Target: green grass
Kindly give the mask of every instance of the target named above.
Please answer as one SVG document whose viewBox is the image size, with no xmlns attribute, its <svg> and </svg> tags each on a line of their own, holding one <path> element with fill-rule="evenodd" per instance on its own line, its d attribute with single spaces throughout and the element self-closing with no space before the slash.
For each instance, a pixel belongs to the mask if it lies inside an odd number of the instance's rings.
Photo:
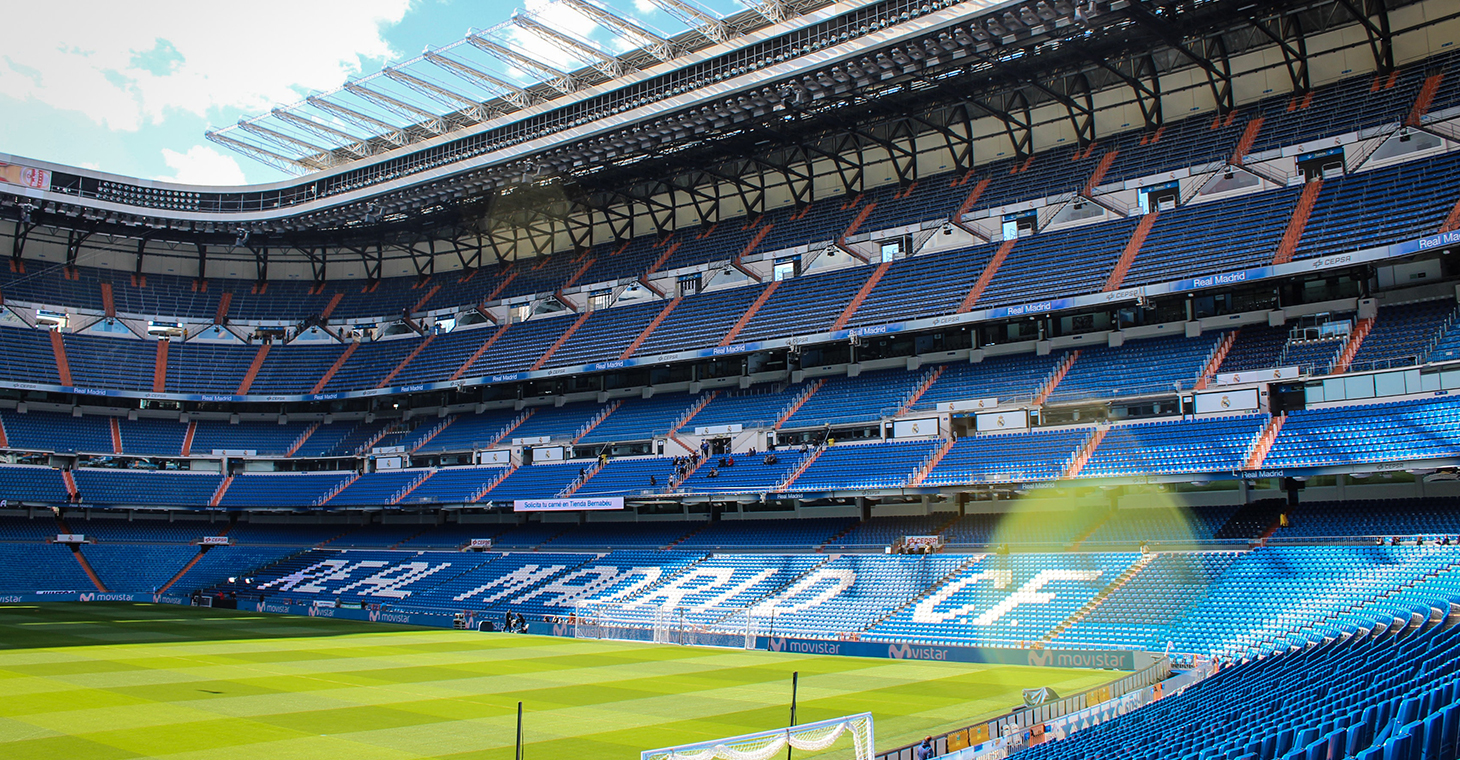
<svg viewBox="0 0 1460 760">
<path fill-rule="evenodd" d="M 509 758 L 513 744 L 516 702 L 524 702 L 527 758 L 628 759 L 647 749 L 779 727 L 787 722 L 791 671 L 800 671 L 799 719 L 804 722 L 868 710 L 874 714 L 879 749 L 904 744 L 938 729 L 950 729 L 1016 704 L 1021 688 L 1049 686 L 1061 693 L 1075 692 L 1112 679 L 1100 671 L 969 665 L 694 648 L 443 630 L 160 605 L 55 604 L 0 606 L 0 758 L 81 760 L 137 757 L 357 760 L 430 757 Z"/>
</svg>

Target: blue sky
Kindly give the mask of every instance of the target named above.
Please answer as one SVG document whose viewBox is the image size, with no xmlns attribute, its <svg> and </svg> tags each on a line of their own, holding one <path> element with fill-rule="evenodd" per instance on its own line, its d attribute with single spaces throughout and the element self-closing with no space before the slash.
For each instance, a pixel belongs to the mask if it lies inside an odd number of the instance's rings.
<svg viewBox="0 0 1460 760">
<path fill-rule="evenodd" d="M 140 177 L 209 184 L 241 184 L 283 179 L 283 173 L 205 141 L 203 132 L 337 86 L 350 77 L 376 72 L 386 63 L 416 57 L 426 45 L 440 47 L 462 38 L 469 28 L 488 28 L 506 21 L 514 9 L 526 6 L 607 47 L 621 43 L 582 18 L 545 0 L 502 2 L 456 0 L 257 0 L 246 5 L 159 0 L 136 3 L 96 0 L 51 0 L 41 3 L 13 4 L 5 10 L 7 33 L 0 50 L 0 152 Z M 617 12 L 665 33 L 681 32 L 685 25 L 646 0 L 597 0 Z M 700 0 L 700 4 L 724 15 L 746 9 L 740 0 Z"/>
</svg>

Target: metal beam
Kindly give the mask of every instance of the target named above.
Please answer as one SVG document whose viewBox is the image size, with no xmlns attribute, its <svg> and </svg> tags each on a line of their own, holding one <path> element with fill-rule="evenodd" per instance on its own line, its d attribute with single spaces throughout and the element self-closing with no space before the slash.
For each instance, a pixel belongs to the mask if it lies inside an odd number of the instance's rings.
<svg viewBox="0 0 1460 760">
<path fill-rule="evenodd" d="M 327 156 L 331 153 L 330 149 L 316 145 L 292 136 L 254 123 L 247 120 L 240 119 L 237 126 L 241 129 L 262 138 L 278 147 L 288 150 L 294 150 L 303 149 L 307 155 Z M 325 162 L 322 158 L 321 163 Z"/>
<path fill-rule="evenodd" d="M 699 31 L 714 42 L 724 42 L 730 38 L 731 32 L 729 25 L 722 19 L 710 12 L 699 7 L 690 0 L 649 0 L 655 5 L 681 20 L 687 25 Z"/>
<path fill-rule="evenodd" d="M 261 162 L 279 169 L 296 175 L 322 169 L 326 167 L 300 159 L 288 157 L 242 141 L 215 130 L 208 130 L 204 137 L 210 141 L 241 153 Z"/>
<path fill-rule="evenodd" d="M 306 102 L 319 109 L 361 126 L 372 127 L 382 130 L 380 136 L 388 141 L 397 145 L 404 145 L 411 141 L 409 137 L 397 126 L 328 100 L 321 96 L 311 96 L 306 98 Z"/>
<path fill-rule="evenodd" d="M 680 53 L 669 40 L 628 19 L 622 17 L 588 0 L 558 0 L 561 4 L 571 8 L 589 19 L 598 23 L 619 37 L 640 45 L 649 54 L 662 61 L 668 61 Z"/>
<path fill-rule="evenodd" d="M 488 120 L 491 116 L 483 103 L 470 97 L 415 76 L 396 67 L 386 67 L 383 71 L 384 75 L 430 97 L 441 100 L 452 106 L 465 111 L 470 118 L 479 123 Z"/>
<path fill-rule="evenodd" d="M 360 157 L 366 157 L 375 153 L 367 141 L 330 125 L 323 124 L 302 116 L 293 113 L 282 108 L 275 108 L 269 113 L 279 120 L 293 125 L 322 137 L 338 139 L 346 141 L 343 149 L 355 154 Z"/>
<path fill-rule="evenodd" d="M 1308 64 L 1309 60 L 1305 35 L 1299 13 L 1287 13 L 1272 20 L 1256 19 L 1252 21 L 1253 26 L 1279 47 L 1283 54 L 1285 64 L 1291 79 L 1294 93 L 1301 94 L 1311 91 L 1311 83 Z"/>
<path fill-rule="evenodd" d="M 427 50 L 423 55 L 425 59 L 465 79 L 489 86 L 493 90 L 499 91 L 501 97 L 519 109 L 529 107 L 537 100 L 529 93 L 516 85 L 467 64 L 448 57 L 441 53 Z"/>
<path fill-rule="evenodd" d="M 608 78 L 616 78 L 624 74 L 624 67 L 619 59 L 600 50 L 592 45 L 543 24 L 533 17 L 522 13 L 514 13 L 510 19 L 513 24 L 545 40 L 569 54 L 583 59 Z"/>
<path fill-rule="evenodd" d="M 530 70 L 545 78 L 548 84 L 564 94 L 570 94 L 577 89 L 577 81 L 568 74 L 526 55 L 515 51 L 497 42 L 484 37 L 481 33 L 472 33 L 465 38 L 469 43 L 508 62 Z"/>
<path fill-rule="evenodd" d="M 1387 75 L 1395 70 L 1392 35 L 1390 27 L 1388 10 L 1385 0 L 1336 0 L 1338 4 L 1348 10 L 1365 30 L 1378 72 Z M 1369 17 L 1374 16 L 1377 21 Z"/>
<path fill-rule="evenodd" d="M 415 117 L 421 119 L 420 125 L 426 129 L 437 134 L 444 134 L 449 128 L 443 119 L 438 115 L 411 105 L 388 95 L 371 90 L 356 82 L 346 82 L 344 89 L 360 97 L 377 103 L 409 117 Z"/>
</svg>

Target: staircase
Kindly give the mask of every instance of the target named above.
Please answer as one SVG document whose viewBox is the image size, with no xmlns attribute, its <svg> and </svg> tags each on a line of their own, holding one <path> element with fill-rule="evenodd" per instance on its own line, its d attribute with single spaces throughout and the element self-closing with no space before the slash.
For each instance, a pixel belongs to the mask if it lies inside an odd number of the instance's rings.
<svg viewBox="0 0 1460 760">
<path fill-rule="evenodd" d="M 458 417 L 453 415 L 445 418 L 430 429 L 416 444 L 410 451 L 414 453 L 419 450 L 427 443 L 455 421 Z"/>
<path fill-rule="evenodd" d="M 495 446 L 497 445 L 535 413 L 535 409 L 527 409 L 511 421 L 492 441 L 490 445 Z"/>
<path fill-rule="evenodd" d="M 983 177 L 975 186 L 956 211 L 953 217 L 953 221 L 957 222 L 962 220 L 963 216 L 973 209 L 978 200 L 991 182 L 990 177 Z"/>
<path fill-rule="evenodd" d="M 1440 227 L 1439 232 L 1451 232 L 1460 229 L 1460 199 L 1458 199 L 1452 208 L 1445 221 Z"/>
<path fill-rule="evenodd" d="M 497 477 L 485 484 L 476 492 L 472 496 L 469 500 L 472 503 L 480 502 L 481 499 L 494 488 L 518 469 L 519 465 L 513 464 Z"/>
<path fill-rule="evenodd" d="M 744 269 L 742 263 L 743 258 L 751 254 L 758 247 L 768 234 L 773 226 L 770 222 L 760 227 L 748 242 L 746 246 L 732 259 L 732 263 L 736 268 L 740 269 L 748 275 L 752 274 Z"/>
<path fill-rule="evenodd" d="M 868 279 L 844 308 L 841 313 L 833 323 L 829 329 L 834 331 L 843 329 L 862 303 L 868 296 L 891 266 L 892 261 L 884 261 L 876 267 Z"/>
<path fill-rule="evenodd" d="M 227 491 L 231 485 L 234 479 L 235 475 L 227 475 L 219 484 L 209 501 L 209 507 L 215 507 L 219 506 Z"/>
<path fill-rule="evenodd" d="M 765 287 L 757 298 L 747 309 L 721 340 L 717 344 L 718 348 L 730 345 L 749 322 L 755 314 L 773 294 L 780 285 L 780 281 L 773 281 Z"/>
<path fill-rule="evenodd" d="M 696 472 L 713 458 L 709 456 L 704 456 L 697 460 L 692 468 L 685 473 L 682 477 L 678 478 L 671 476 L 668 482 L 664 493 L 671 493 L 678 490 L 682 484 L 691 479 Z"/>
<path fill-rule="evenodd" d="M 313 506 L 324 506 L 334 497 L 354 483 L 361 477 L 360 473 L 356 472 L 333 488 L 318 500 Z"/>
<path fill-rule="evenodd" d="M 312 434 L 320 427 L 321 423 L 317 422 L 312 424 L 292 443 L 285 456 L 292 457 L 302 446 Z"/>
<path fill-rule="evenodd" d="M 1194 390 L 1203 390 L 1214 380 L 1221 366 L 1236 340 L 1240 332 L 1240 328 L 1227 332 L 1217 344 L 1205 365 Z"/>
<path fill-rule="evenodd" d="M 1290 262 L 1303 235 L 1307 222 L 1323 186 L 1323 179 L 1308 182 L 1305 186 L 1273 259 L 1273 264 L 1281 264 Z"/>
<path fill-rule="evenodd" d="M 1047 644 L 1088 616 L 1108 598 L 1125 585 L 1156 558 L 1157 554 L 1145 554 L 1135 562 L 1079 609 L 1053 628 L 1037 641 L 1036 648 Z"/>
<path fill-rule="evenodd" d="M 82 553 L 79 545 L 72 545 L 71 548 L 74 557 L 83 571 L 88 577 L 94 585 L 97 591 L 104 593 L 109 591 Z"/>
<path fill-rule="evenodd" d="M 668 262 L 668 261 L 680 247 L 682 243 L 677 241 L 666 247 L 664 251 L 654 263 L 645 271 L 644 276 L 652 275 Z"/>
<path fill-rule="evenodd" d="M 1109 276 L 1101 292 L 1112 292 L 1119 288 L 1142 247 L 1151 229 L 1159 216 L 1159 212 L 1153 211 L 1142 217 Z"/>
<path fill-rule="evenodd" d="M 72 471 L 64 468 L 61 472 L 62 478 L 67 490 L 68 496 L 74 499 L 78 493 L 78 489 Z M 68 529 L 62 532 L 70 532 Z"/>
<path fill-rule="evenodd" d="M 933 451 L 920 467 L 916 470 L 907 483 L 907 487 L 915 487 L 920 486 L 931 472 L 952 448 L 956 441 L 952 436 L 944 439 L 938 448 Z"/>
<path fill-rule="evenodd" d="M 170 340 L 163 339 L 158 341 L 156 346 L 152 390 L 156 393 L 164 392 L 166 388 L 166 381 Z"/>
<path fill-rule="evenodd" d="M 124 450 L 118 418 L 113 417 L 109 419 L 109 425 L 113 450 L 113 454 L 122 454 Z"/>
<path fill-rule="evenodd" d="M 209 547 L 199 547 L 199 551 L 179 570 L 162 586 L 158 589 L 157 593 L 162 594 L 166 592 L 192 569 L 209 549 Z"/>
<path fill-rule="evenodd" d="M 1406 126 L 1419 126 L 1422 122 L 1423 117 L 1429 110 L 1444 77 L 1444 73 L 1437 73 L 1427 77 L 1419 92 L 1408 116 L 1405 121 Z"/>
<path fill-rule="evenodd" d="M 1092 195 L 1118 156 L 1119 151 L 1113 149 L 1105 153 L 1085 185 L 1082 191 L 1082 195 L 1088 197 Z"/>
<path fill-rule="evenodd" d="M 424 295 L 410 308 L 409 313 L 419 313 L 425 310 L 426 305 L 437 292 L 441 289 L 442 285 L 438 283 L 432 285 Z"/>
<path fill-rule="evenodd" d="M 495 331 L 491 338 L 485 341 L 465 360 L 451 376 L 451 380 L 458 379 L 484 354 L 511 329 L 512 325 L 508 324 Z"/>
<path fill-rule="evenodd" d="M 580 440 L 600 424 L 606 418 L 622 405 L 622 400 L 614 400 L 592 418 L 576 435 L 572 441 L 573 444 L 577 444 Z"/>
<path fill-rule="evenodd" d="M 569 498 L 591 479 L 595 475 L 602 470 L 605 465 L 605 460 L 601 459 L 595 460 L 592 465 L 587 468 L 583 475 L 577 478 L 573 481 L 558 494 L 558 498 Z"/>
<path fill-rule="evenodd" d="M 191 446 L 194 439 L 197 423 L 196 421 L 188 421 L 187 427 L 179 455 L 185 457 L 191 455 Z"/>
<path fill-rule="evenodd" d="M 945 371 L 948 365 L 941 364 L 926 373 L 919 385 L 902 401 L 896 414 L 900 415 L 907 414 L 932 385 L 938 380 Z"/>
<path fill-rule="evenodd" d="M 426 471 L 391 497 L 388 503 L 392 505 L 399 505 L 412 492 L 432 477 L 437 471 L 434 467 Z"/>
<path fill-rule="evenodd" d="M 356 448 L 352 455 L 360 455 L 369 451 L 382 439 L 392 431 L 393 425 L 385 425 L 375 432 L 371 438 Z"/>
<path fill-rule="evenodd" d="M 1341 374 L 1348 371 L 1354 358 L 1360 349 L 1363 342 L 1372 329 L 1375 322 L 1375 318 L 1363 318 L 1358 321 L 1330 370 L 1330 374 Z"/>
<path fill-rule="evenodd" d="M 116 313 L 113 289 L 111 283 L 107 282 L 103 282 L 99 284 L 100 293 L 104 314 L 108 317 L 115 317 Z M 232 295 L 226 291 L 223 295 L 225 298 Z M 222 303 L 220 300 L 220 309 Z"/>
<path fill-rule="evenodd" d="M 719 395 L 719 390 L 713 390 L 701 395 L 687 411 L 677 420 L 672 424 L 669 433 L 671 436 L 676 432 L 682 429 L 704 408 Z M 680 442 L 682 446 L 685 443 Z"/>
<path fill-rule="evenodd" d="M 1096 427 L 1067 464 L 1060 477 L 1063 481 L 1076 478 L 1096 450 L 1107 433 L 1109 428 L 1103 425 Z"/>
<path fill-rule="evenodd" d="M 846 246 L 846 239 L 857 232 L 869 217 L 878 204 L 874 201 L 861 208 L 859 212 L 853 219 L 846 229 L 839 237 L 837 242 L 842 246 Z"/>
<path fill-rule="evenodd" d="M 1271 417 L 1269 422 L 1253 441 L 1243 465 L 1245 470 L 1256 470 L 1261 468 L 1285 421 L 1285 417 L 1280 415 Z"/>
<path fill-rule="evenodd" d="M 976 282 L 957 309 L 957 313 L 965 313 L 971 310 L 1012 250 L 1018 239 L 1009 239 L 1002 243 L 986 266 Z"/>
<path fill-rule="evenodd" d="M 1071 352 L 1054 370 L 1037 393 L 1033 402 L 1034 406 L 1042 406 L 1069 371 L 1082 351 L 1078 349 Z"/>
<path fill-rule="evenodd" d="M 1229 160 L 1230 165 L 1241 166 L 1244 158 L 1250 151 L 1256 141 L 1264 122 L 1264 117 L 1260 116 L 1248 121 L 1242 135 Z"/>
<path fill-rule="evenodd" d="M 387 387 L 391 380 L 433 342 L 436 336 L 434 333 L 427 336 L 406 356 L 375 386 L 377 389 Z"/>
<path fill-rule="evenodd" d="M 778 429 L 802 407 L 825 383 L 825 378 L 820 378 L 813 383 L 802 393 L 794 400 L 790 403 L 773 425 L 773 429 Z"/>
<path fill-rule="evenodd" d="M 506 289 L 511 282 L 516 279 L 520 272 L 520 268 L 513 268 L 507 275 L 483 300 L 484 303 L 490 302 L 496 299 L 501 292 Z"/>
<path fill-rule="evenodd" d="M 3 417 L 0 417 L 0 448 L 6 448 L 9 446 L 8 435 L 5 430 Z"/>
<path fill-rule="evenodd" d="M 531 366 L 530 370 L 539 370 L 553 356 L 592 315 L 593 311 L 585 311 L 563 332 Z"/>
<path fill-rule="evenodd" d="M 901 604 L 885 611 L 883 615 L 875 619 L 871 625 L 867 626 L 868 630 L 890 619 L 910 606 L 914 605 L 936 592 L 940 587 L 959 575 L 973 564 L 981 560 L 983 555 L 972 555 L 966 561 L 961 563 L 917 594 L 913 594 Z"/>
<path fill-rule="evenodd" d="M 680 303 L 682 299 L 679 295 L 666 302 L 663 308 L 629 345 L 618 358 L 621 360 L 628 359 L 650 336 Z"/>
<path fill-rule="evenodd" d="M 320 314 L 321 320 L 327 320 L 343 298 L 343 292 L 338 292 L 333 295 Z"/>
<path fill-rule="evenodd" d="M 827 447 L 824 441 L 822 444 L 811 450 L 793 470 L 784 481 L 776 486 L 773 490 L 778 493 L 786 492 L 791 486 L 816 460 Z"/>
<path fill-rule="evenodd" d="M 358 348 L 360 344 L 355 341 L 351 341 L 345 348 L 341 354 L 332 364 L 320 378 L 312 388 L 311 393 L 316 394 L 321 393 L 328 383 L 343 366 Z"/>
<path fill-rule="evenodd" d="M 58 330 L 52 329 L 49 334 L 51 344 L 59 382 L 62 386 L 72 386 L 72 378 L 62 336 Z"/>
<path fill-rule="evenodd" d="M 251 363 L 236 392 L 237 396 L 247 394 L 271 348 L 272 344 L 267 342 L 260 345 Z"/>
</svg>

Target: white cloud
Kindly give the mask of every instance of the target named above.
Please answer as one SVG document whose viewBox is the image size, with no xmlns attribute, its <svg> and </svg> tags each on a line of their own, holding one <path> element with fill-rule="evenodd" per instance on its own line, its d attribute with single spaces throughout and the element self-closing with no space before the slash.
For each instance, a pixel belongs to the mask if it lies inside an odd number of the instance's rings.
<svg viewBox="0 0 1460 760">
<path fill-rule="evenodd" d="M 658 8 L 649 0 L 634 0 L 634 7 L 640 14 L 647 15 L 651 15 L 657 12 Z"/>
<path fill-rule="evenodd" d="M 207 185 L 243 185 L 246 181 L 244 173 L 234 157 L 223 154 L 208 146 L 196 144 L 184 154 L 170 149 L 162 149 L 163 160 L 173 172 L 172 176 L 158 177 L 159 180 L 186 184 Z"/>
<path fill-rule="evenodd" d="M 412 0 L 258 0 L 242 10 L 237 5 L 161 0 L 140 3 L 54 0 L 44 3 L 15 4 L 5 10 L 6 28 L 25 32 L 8 35 L 0 56 L 0 93 L 22 100 L 32 98 L 58 108 L 77 111 L 112 130 L 135 131 L 145 123 L 159 123 L 172 110 L 204 116 L 216 109 L 263 110 L 276 103 L 291 102 L 310 90 L 331 89 L 362 69 L 361 59 L 384 59 L 394 55 L 380 33 L 381 27 L 399 22 Z"/>
</svg>

